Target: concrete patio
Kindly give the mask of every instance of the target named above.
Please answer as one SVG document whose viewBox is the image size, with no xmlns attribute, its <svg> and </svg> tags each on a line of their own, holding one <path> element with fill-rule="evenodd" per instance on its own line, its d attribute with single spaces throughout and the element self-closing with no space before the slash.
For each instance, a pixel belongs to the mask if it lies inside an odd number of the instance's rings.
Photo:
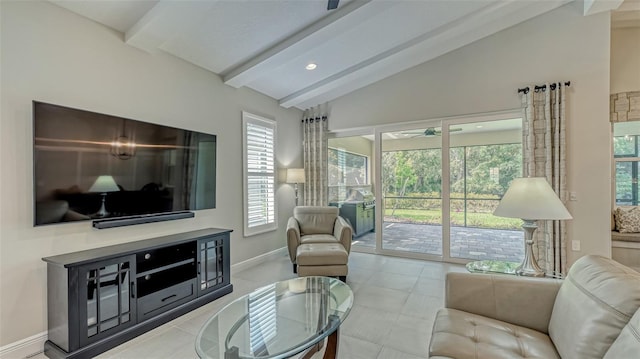
<svg viewBox="0 0 640 359">
<path fill-rule="evenodd" d="M 476 228 L 466 227 L 451 227 L 451 257 L 479 260 L 500 260 L 520 262 L 524 256 L 524 231 Z M 442 226 L 435 225 L 389 222 L 383 222 L 383 249 L 406 251 L 425 254 L 442 255 Z M 371 232 L 354 239 L 353 245 L 357 246 L 375 248 L 375 233 Z"/>
</svg>

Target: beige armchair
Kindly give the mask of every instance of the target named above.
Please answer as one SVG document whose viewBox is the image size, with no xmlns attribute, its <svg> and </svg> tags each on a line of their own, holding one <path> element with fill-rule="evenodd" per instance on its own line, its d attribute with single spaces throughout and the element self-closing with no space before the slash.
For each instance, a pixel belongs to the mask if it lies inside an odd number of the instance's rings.
<svg viewBox="0 0 640 359">
<path fill-rule="evenodd" d="M 348 222 L 338 215 L 339 211 L 337 207 L 296 206 L 293 215 L 288 221 L 287 228 L 287 238 L 289 254 L 293 265 L 293 271 L 301 276 L 314 275 L 336 276 L 346 278 L 348 270 L 347 263 L 352 241 L 352 229 Z"/>
</svg>

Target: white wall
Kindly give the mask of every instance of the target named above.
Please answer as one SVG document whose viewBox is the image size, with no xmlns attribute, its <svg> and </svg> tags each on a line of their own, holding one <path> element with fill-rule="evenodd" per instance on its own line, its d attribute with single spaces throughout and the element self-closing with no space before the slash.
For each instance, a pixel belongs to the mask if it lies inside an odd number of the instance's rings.
<svg viewBox="0 0 640 359">
<path fill-rule="evenodd" d="M 571 81 L 571 86 L 567 92 L 567 184 L 568 190 L 576 192 L 578 200 L 567 205 L 574 218 L 568 225 L 569 240 L 581 240 L 581 251 L 567 253 L 571 263 L 584 254 L 594 253 L 610 256 L 609 222 L 610 194 L 610 145 L 608 116 L 609 96 L 609 63 L 610 21 L 609 14 L 605 13 L 585 17 L 581 15 L 580 4 L 570 4 L 553 11 L 386 79 L 331 102 L 330 129 L 336 131 L 345 129 L 451 116 L 509 110 L 519 108 L 520 102 L 516 90 L 527 85 L 558 81 Z"/>
<path fill-rule="evenodd" d="M 626 28 L 612 29 L 611 34 L 611 93 L 613 94 L 621 92 L 640 91 L 640 27 Z"/>
<path fill-rule="evenodd" d="M 41 257 L 208 227 L 230 228 L 234 230 L 231 237 L 231 260 L 233 264 L 285 246 L 284 226 L 293 206 L 293 189 L 288 185 L 279 186 L 278 192 L 280 221 L 278 231 L 249 238 L 242 238 L 242 165 L 241 111 L 245 110 L 278 120 L 277 156 L 279 167 L 301 166 L 301 138 L 299 128 L 300 110 L 284 110 L 272 99 L 253 91 L 224 86 L 218 76 L 173 57 L 161 54 L 151 55 L 124 44 L 123 35 L 46 2 L 2 2 L 0 3 L 1 21 L 1 111 L 0 242 L 0 346 L 42 333 L 47 329 L 46 286 L 46 267 Z M 197 211 L 196 218 L 104 230 L 93 230 L 90 223 L 74 223 L 32 228 L 32 131 L 31 100 L 36 100 L 156 123 L 216 134 L 218 141 L 217 184 L 217 209 Z"/>
</svg>

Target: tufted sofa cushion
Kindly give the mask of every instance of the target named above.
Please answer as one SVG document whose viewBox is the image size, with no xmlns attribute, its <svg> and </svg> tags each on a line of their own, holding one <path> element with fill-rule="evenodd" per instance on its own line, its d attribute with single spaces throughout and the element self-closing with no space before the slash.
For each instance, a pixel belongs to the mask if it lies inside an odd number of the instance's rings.
<svg viewBox="0 0 640 359">
<path fill-rule="evenodd" d="M 551 359 L 560 358 L 548 336 L 538 331 L 454 309 L 443 309 L 439 312 L 434 325 L 430 348 L 431 358 L 441 357 L 446 358 L 482 358 L 503 359 L 530 358 Z"/>
<path fill-rule="evenodd" d="M 574 263 L 556 297 L 549 325 L 549 334 L 562 358 L 577 358 L 581 359 L 596 358 L 602 358 L 619 335 L 621 331 L 640 306 L 640 273 L 607 258 L 592 255 L 583 257 Z"/>
</svg>

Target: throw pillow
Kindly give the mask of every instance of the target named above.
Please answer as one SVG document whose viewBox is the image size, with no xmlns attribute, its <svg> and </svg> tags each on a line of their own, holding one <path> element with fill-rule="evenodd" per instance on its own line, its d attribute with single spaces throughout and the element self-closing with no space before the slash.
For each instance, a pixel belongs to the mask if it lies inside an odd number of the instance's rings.
<svg viewBox="0 0 640 359">
<path fill-rule="evenodd" d="M 617 230 L 621 233 L 636 233 L 640 232 L 640 207 L 633 207 L 629 209 L 618 207 L 616 210 L 615 219 Z"/>
</svg>

